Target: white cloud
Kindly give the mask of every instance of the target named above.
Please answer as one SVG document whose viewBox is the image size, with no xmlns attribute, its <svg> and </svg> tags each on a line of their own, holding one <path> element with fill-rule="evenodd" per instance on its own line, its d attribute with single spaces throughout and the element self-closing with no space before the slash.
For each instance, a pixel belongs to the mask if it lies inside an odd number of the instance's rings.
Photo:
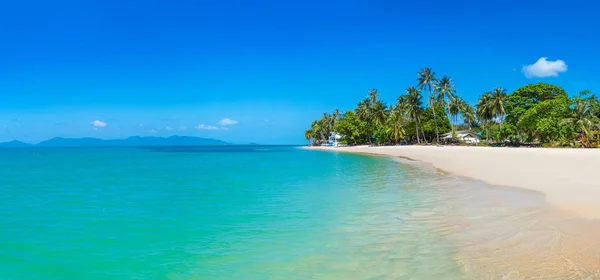
<svg viewBox="0 0 600 280">
<path fill-rule="evenodd" d="M 106 124 L 108 123 L 97 120 L 93 120 L 95 121 L 89 122 L 95 127 L 105 127 L 108 125 Z"/>
<path fill-rule="evenodd" d="M 221 130 L 227 131 L 229 129 L 226 127 L 220 127 Z"/>
<path fill-rule="evenodd" d="M 167 126 L 166 125 L 165 130 L 170 131 L 175 129 L 169 126 Z"/>
<path fill-rule="evenodd" d="M 549 77 L 555 77 L 559 75 L 559 73 L 566 72 L 567 70 L 567 64 L 562 60 L 548 61 L 546 57 L 542 57 L 536 61 L 534 64 L 523 66 L 522 71 L 527 78 L 540 77 L 538 78 Z"/>
<path fill-rule="evenodd" d="M 188 129 L 187 128 L 186 126 L 180 126 L 179 129 L 180 131 L 184 131 Z"/>
<path fill-rule="evenodd" d="M 153 129 L 148 132 L 152 133 L 157 133 L 157 130 Z"/>
<path fill-rule="evenodd" d="M 234 125 L 238 123 L 238 121 L 227 118 L 225 118 L 221 120 L 217 123 L 222 126 Z"/>
<path fill-rule="evenodd" d="M 219 130 L 219 128 L 215 126 L 209 125 L 208 126 L 203 124 L 201 124 L 197 126 L 196 125 L 195 129 L 200 130 Z"/>
</svg>

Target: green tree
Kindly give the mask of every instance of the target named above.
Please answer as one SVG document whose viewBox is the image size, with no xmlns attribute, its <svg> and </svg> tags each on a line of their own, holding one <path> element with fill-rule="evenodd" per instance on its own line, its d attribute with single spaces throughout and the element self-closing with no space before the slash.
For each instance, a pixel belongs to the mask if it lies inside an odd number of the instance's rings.
<svg viewBox="0 0 600 280">
<path fill-rule="evenodd" d="M 366 139 L 366 123 L 359 118 L 356 113 L 351 110 L 345 112 L 336 124 L 335 130 L 338 134 L 342 135 L 342 142 L 346 144 L 359 144 Z"/>
<path fill-rule="evenodd" d="M 505 106 L 506 112 L 506 116 L 504 120 L 504 124 L 512 125 L 517 130 L 516 134 L 522 141 L 524 133 L 530 140 L 534 135 L 533 126 L 522 127 L 518 125 L 518 123 L 526 112 L 539 103 L 550 99 L 569 97 L 562 87 L 545 83 L 538 83 L 536 84 L 530 84 L 519 88 L 509 95 Z M 530 122 L 521 122 L 525 124 Z"/>
<path fill-rule="evenodd" d="M 472 127 L 476 126 L 476 114 L 474 108 L 469 104 L 465 101 L 461 99 L 459 105 L 458 104 L 460 114 L 462 115 L 463 120 L 464 124 L 468 125 L 470 130 L 471 126 Z"/>
<path fill-rule="evenodd" d="M 530 135 L 545 143 L 550 143 L 554 141 L 568 142 L 574 132 L 574 127 L 563 121 L 571 114 L 570 104 L 571 102 L 567 95 L 559 95 L 559 96 L 534 103 L 528 110 L 523 113 L 517 123 L 516 127 L 524 130 Z"/>
<path fill-rule="evenodd" d="M 370 90 L 367 96 L 368 100 L 372 103 L 370 104 L 374 104 L 379 101 L 378 100 L 379 95 L 377 91 L 378 90 L 374 88 Z"/>
<path fill-rule="evenodd" d="M 449 103 L 448 104 L 448 112 L 450 116 L 452 116 L 453 121 L 451 122 L 456 123 L 457 119 L 458 116 L 461 111 L 462 101 L 463 100 L 457 97 L 452 97 L 454 98 L 451 98 Z"/>
<path fill-rule="evenodd" d="M 573 126 L 579 136 L 579 140 L 584 147 L 590 147 L 590 140 L 594 140 L 595 135 L 594 130 L 597 130 L 598 122 L 599 122 L 598 118 L 594 113 L 594 109 L 598 102 L 595 96 L 588 90 L 580 92 L 579 97 L 575 97 L 573 100 L 574 105 L 568 117 L 562 121 Z"/>
<path fill-rule="evenodd" d="M 382 102 L 380 101 L 376 101 L 371 108 L 372 112 L 371 111 L 372 121 L 374 126 L 379 126 L 384 125 L 388 115 L 388 109 L 386 105 Z"/>
<path fill-rule="evenodd" d="M 366 123 L 366 130 L 368 141 L 370 144 L 371 142 L 371 135 L 372 113 L 372 109 L 371 100 L 368 98 L 364 100 L 359 102 L 356 108 L 356 115 L 358 118 Z"/>
<path fill-rule="evenodd" d="M 452 127 L 448 119 L 444 108 L 440 107 L 426 107 L 421 118 L 422 124 L 422 130 L 425 138 L 434 141 L 437 135 L 436 127 L 443 131 L 449 132 L 452 131 Z M 438 119 L 437 126 L 436 125 L 436 119 Z"/>
<path fill-rule="evenodd" d="M 442 104 L 446 110 L 449 117 L 453 115 L 450 111 L 449 105 L 453 100 L 459 98 L 456 96 L 456 92 L 453 85 L 452 80 L 449 76 L 444 76 L 436 83 L 435 90 L 437 94 L 438 103 Z"/>
<path fill-rule="evenodd" d="M 500 87 L 496 87 L 491 93 L 488 106 L 491 115 L 497 119 L 500 125 L 500 130 L 502 127 L 503 118 L 506 113 L 505 107 L 507 100 L 507 95 L 506 90 Z"/>
<path fill-rule="evenodd" d="M 437 80 L 435 77 L 435 72 L 433 72 L 431 68 L 427 67 L 419 71 L 417 80 L 418 84 L 420 90 L 427 90 L 429 94 L 429 106 L 435 109 L 435 97 L 433 96 L 432 89 L 435 87 Z M 437 118 L 436 114 L 433 114 L 434 118 L 435 130 L 436 132 L 437 142 L 439 142 L 439 132 L 437 124 Z"/>
<path fill-rule="evenodd" d="M 476 107 L 476 116 L 480 121 L 486 131 L 486 138 L 489 142 L 489 129 L 491 125 L 491 122 L 493 118 L 493 114 L 490 106 L 491 94 L 490 92 L 486 92 L 478 99 Z"/>
<path fill-rule="evenodd" d="M 386 132 L 389 134 L 390 139 L 394 140 L 395 144 L 399 144 L 398 143 L 400 139 L 404 138 L 405 134 L 404 128 L 406 121 L 404 117 L 404 114 L 401 107 L 395 106 L 391 111 L 389 116 L 386 122 L 387 128 L 388 128 Z"/>
<path fill-rule="evenodd" d="M 406 90 L 406 94 L 399 97 L 398 100 L 398 104 L 411 119 L 414 124 L 415 128 L 415 132 L 417 140 L 417 143 L 420 143 L 419 132 L 419 125 L 421 117 L 423 113 L 422 102 L 422 96 L 419 90 L 412 86 L 409 86 Z"/>
</svg>

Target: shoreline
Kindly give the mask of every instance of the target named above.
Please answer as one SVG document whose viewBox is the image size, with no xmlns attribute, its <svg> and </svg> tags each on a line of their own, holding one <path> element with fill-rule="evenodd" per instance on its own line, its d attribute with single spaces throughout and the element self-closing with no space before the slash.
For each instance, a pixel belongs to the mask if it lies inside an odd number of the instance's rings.
<svg viewBox="0 0 600 280">
<path fill-rule="evenodd" d="M 546 201 L 562 210 L 573 213 L 584 218 L 593 219 L 600 219 L 600 150 L 582 149 L 560 149 L 538 148 L 532 149 L 512 148 L 472 147 L 448 146 L 382 146 L 378 147 L 360 146 L 350 147 L 304 147 L 310 150 L 315 150 L 351 153 L 402 158 L 430 164 L 435 168 L 445 172 L 482 181 L 491 185 L 514 187 L 541 192 L 545 197 Z"/>
</svg>

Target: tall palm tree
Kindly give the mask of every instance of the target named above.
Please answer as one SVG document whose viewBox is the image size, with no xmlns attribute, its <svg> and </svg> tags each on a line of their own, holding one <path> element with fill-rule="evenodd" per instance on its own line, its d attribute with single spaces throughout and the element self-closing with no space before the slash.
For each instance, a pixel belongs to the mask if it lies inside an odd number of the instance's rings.
<svg viewBox="0 0 600 280">
<path fill-rule="evenodd" d="M 448 104 L 448 112 L 450 116 L 452 116 L 453 119 L 451 123 L 454 123 L 453 129 L 454 128 L 456 123 L 458 114 L 461 112 L 461 107 L 463 100 L 458 97 L 454 97 L 452 98 L 451 98 L 449 103 Z"/>
<path fill-rule="evenodd" d="M 367 124 L 366 128 L 367 132 L 368 142 L 371 143 L 371 127 L 372 113 L 372 109 L 371 100 L 368 98 L 362 101 L 361 101 L 357 104 L 356 113 L 357 117 L 362 120 Z"/>
<path fill-rule="evenodd" d="M 437 80 L 435 77 L 435 73 L 428 66 L 419 71 L 417 80 L 418 84 L 420 90 L 427 90 L 429 94 L 429 100 L 430 106 L 433 110 L 434 121 L 436 130 L 436 134 L 437 142 L 439 142 L 439 132 L 438 128 L 437 121 L 435 106 L 434 97 L 431 90 L 435 87 Z"/>
<path fill-rule="evenodd" d="M 386 121 L 388 128 L 387 132 L 389 133 L 394 140 L 396 145 L 398 144 L 398 140 L 404 138 L 405 133 L 404 126 L 405 121 L 401 106 L 396 106 L 391 109 L 390 114 Z"/>
<path fill-rule="evenodd" d="M 489 142 L 489 123 L 494 117 L 490 104 L 491 104 L 490 100 L 492 99 L 492 93 L 490 92 L 486 92 L 479 98 L 476 105 L 477 109 L 476 113 L 477 117 L 486 128 L 486 137 Z"/>
<path fill-rule="evenodd" d="M 339 119 L 341 114 L 339 110 L 340 109 L 335 109 L 333 113 L 329 115 L 330 119 L 330 123 L 331 131 L 334 131 L 334 128 L 337 123 Z"/>
<path fill-rule="evenodd" d="M 435 89 L 437 96 L 437 102 L 443 104 L 444 108 L 448 114 L 449 119 L 451 114 L 450 112 L 449 103 L 456 97 L 456 92 L 452 83 L 452 78 L 447 76 L 443 76 L 437 83 Z"/>
<path fill-rule="evenodd" d="M 506 90 L 500 87 L 496 87 L 491 93 L 491 96 L 489 102 L 489 108 L 491 115 L 499 121 L 500 125 L 500 129 L 502 129 L 502 125 L 503 117 L 506 113 L 505 107 L 507 100 L 507 95 Z"/>
<path fill-rule="evenodd" d="M 469 125 L 469 129 L 476 124 L 476 114 L 472 106 L 465 101 L 461 99 L 461 101 L 459 105 L 459 110 L 463 118 L 464 123 L 468 125 Z"/>
<path fill-rule="evenodd" d="M 370 90 L 367 96 L 371 103 L 373 104 L 377 102 L 378 100 L 379 94 L 377 93 L 377 89 L 374 88 Z"/>
<path fill-rule="evenodd" d="M 415 128 L 417 139 L 417 143 L 420 143 L 419 132 L 419 124 L 423 110 L 422 109 L 422 96 L 419 90 L 412 86 L 409 86 L 406 90 L 406 94 L 399 97 L 398 102 L 401 107 L 406 113 L 415 123 Z"/>
<path fill-rule="evenodd" d="M 387 106 L 380 101 L 376 101 L 371 108 L 372 110 L 371 114 L 372 120 L 372 124 L 376 126 L 379 126 L 384 124 L 387 117 Z"/>
</svg>

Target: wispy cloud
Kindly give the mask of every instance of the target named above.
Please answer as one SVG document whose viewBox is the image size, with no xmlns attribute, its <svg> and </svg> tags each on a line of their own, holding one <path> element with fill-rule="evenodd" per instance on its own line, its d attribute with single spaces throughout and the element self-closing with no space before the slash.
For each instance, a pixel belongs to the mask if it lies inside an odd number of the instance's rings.
<svg viewBox="0 0 600 280">
<path fill-rule="evenodd" d="M 209 125 L 199 124 L 201 125 L 195 126 L 195 129 L 200 130 L 220 130 L 220 128 L 215 126 Z"/>
<path fill-rule="evenodd" d="M 187 127 L 185 126 L 180 126 L 179 129 L 179 131 L 186 131 L 187 129 Z"/>
<path fill-rule="evenodd" d="M 95 120 L 91 122 L 90 122 L 94 127 L 98 127 L 102 128 L 107 126 L 107 123 L 105 122 L 99 121 L 101 120 Z"/>
<path fill-rule="evenodd" d="M 221 120 L 218 123 L 219 125 L 224 126 L 234 125 L 238 123 L 238 121 L 227 118 L 225 118 Z"/>
<path fill-rule="evenodd" d="M 170 131 L 171 131 L 175 129 L 169 126 L 167 126 L 166 125 L 165 130 Z"/>
<path fill-rule="evenodd" d="M 562 73 L 567 71 L 567 64 L 562 60 L 548 61 L 546 57 L 542 57 L 537 60 L 534 64 L 523 66 L 522 71 L 527 78 L 532 78 L 537 77 L 541 78 L 546 77 L 555 77 Z"/>
</svg>

